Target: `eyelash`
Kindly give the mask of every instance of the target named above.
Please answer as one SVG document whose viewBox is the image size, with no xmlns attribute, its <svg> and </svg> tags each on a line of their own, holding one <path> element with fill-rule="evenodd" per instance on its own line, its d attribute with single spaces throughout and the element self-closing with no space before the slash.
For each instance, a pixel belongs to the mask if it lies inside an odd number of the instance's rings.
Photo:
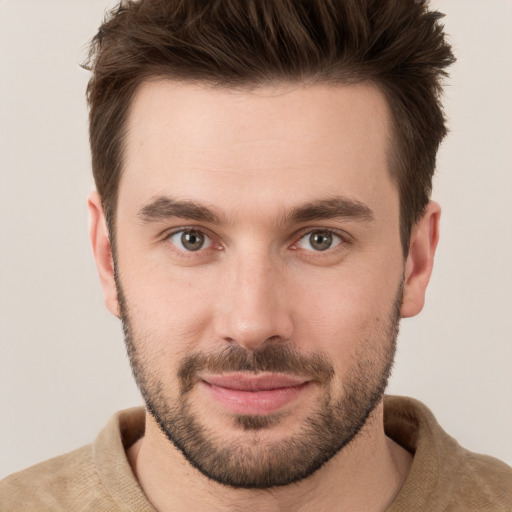
<svg viewBox="0 0 512 512">
<path fill-rule="evenodd" d="M 210 249 L 221 252 L 222 248 L 218 243 L 215 242 L 215 237 L 210 234 L 204 229 L 194 226 L 184 226 L 173 230 L 164 234 L 162 238 L 167 244 L 174 247 L 174 253 L 179 255 L 180 257 L 185 258 L 203 256 L 206 249 Z M 171 237 L 181 234 L 187 233 L 194 232 L 199 233 L 208 238 L 211 242 L 210 246 L 205 248 L 201 248 L 196 251 L 189 251 L 177 248 L 171 241 Z"/>
<path fill-rule="evenodd" d="M 314 229 L 309 229 L 306 231 L 301 233 L 299 237 L 296 240 L 289 248 L 293 250 L 300 250 L 299 244 L 308 237 L 310 237 L 315 234 L 330 235 L 334 239 L 340 240 L 335 244 L 333 239 L 333 245 L 323 250 L 313 250 L 303 249 L 305 250 L 319 256 L 323 254 L 332 254 L 337 248 L 348 243 L 348 237 L 343 233 L 337 230 L 330 228 L 316 228 Z"/>
<path fill-rule="evenodd" d="M 222 244 L 215 242 L 215 237 L 202 228 L 194 226 L 183 226 L 166 233 L 163 237 L 163 241 L 174 247 L 175 253 L 184 258 L 197 257 L 204 254 L 207 248 L 218 252 L 223 250 Z M 332 235 L 331 236 L 340 240 L 334 245 L 323 250 L 312 250 L 304 249 L 304 251 L 315 257 L 321 257 L 324 255 L 331 255 L 347 248 L 351 241 L 349 236 L 344 232 L 331 228 L 305 228 L 292 237 L 295 241 L 287 247 L 294 251 L 302 250 L 298 246 L 301 241 L 307 237 L 311 237 L 315 233 Z M 210 240 L 211 244 L 205 248 L 201 248 L 196 251 L 191 250 L 179 249 L 170 241 L 172 237 L 177 235 L 186 233 L 188 232 L 196 232 L 202 234 Z"/>
</svg>

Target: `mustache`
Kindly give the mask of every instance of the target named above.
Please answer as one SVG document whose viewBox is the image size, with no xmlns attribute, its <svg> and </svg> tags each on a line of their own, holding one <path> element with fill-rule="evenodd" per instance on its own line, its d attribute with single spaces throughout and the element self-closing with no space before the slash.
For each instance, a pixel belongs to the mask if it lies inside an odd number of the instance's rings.
<svg viewBox="0 0 512 512">
<path fill-rule="evenodd" d="M 186 393 L 191 390 L 198 379 L 198 375 L 204 372 L 218 374 L 232 372 L 250 372 L 254 373 L 267 372 L 280 373 L 309 378 L 325 386 L 330 382 L 334 375 L 334 369 L 326 357 L 319 353 L 303 355 L 285 345 L 267 345 L 259 351 L 249 351 L 238 345 L 232 345 L 217 353 L 212 354 L 198 353 L 191 354 L 182 359 L 179 365 L 178 374 L 182 393 Z"/>
</svg>

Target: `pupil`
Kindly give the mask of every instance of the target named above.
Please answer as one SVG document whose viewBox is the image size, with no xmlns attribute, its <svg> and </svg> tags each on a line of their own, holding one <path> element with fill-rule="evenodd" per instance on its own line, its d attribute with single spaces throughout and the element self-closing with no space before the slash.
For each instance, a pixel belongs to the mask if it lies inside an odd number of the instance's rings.
<svg viewBox="0 0 512 512">
<path fill-rule="evenodd" d="M 204 237 L 201 233 L 194 231 L 189 231 L 184 233 L 183 232 L 181 239 L 183 246 L 187 249 L 191 251 L 195 251 L 199 250 L 202 246 L 204 242 Z"/>
<path fill-rule="evenodd" d="M 311 245 L 317 250 L 322 251 L 329 249 L 332 243 L 332 235 L 329 233 L 315 233 L 311 235 L 310 240 Z"/>
</svg>

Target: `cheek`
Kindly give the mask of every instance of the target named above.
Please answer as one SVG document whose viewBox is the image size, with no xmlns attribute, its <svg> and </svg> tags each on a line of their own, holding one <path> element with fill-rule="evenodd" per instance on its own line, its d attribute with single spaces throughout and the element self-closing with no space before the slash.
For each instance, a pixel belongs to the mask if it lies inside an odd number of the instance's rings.
<svg viewBox="0 0 512 512">
<path fill-rule="evenodd" d="M 205 282 L 204 276 L 191 272 L 168 269 L 164 273 L 160 269 L 133 265 L 133 273 L 126 270 L 121 275 L 128 276 L 121 280 L 128 307 L 131 326 L 135 341 L 144 342 L 145 352 L 155 354 L 166 359 L 179 359 L 197 348 L 205 337 L 210 323 L 213 294 Z"/>
<path fill-rule="evenodd" d="M 384 276 L 373 267 L 357 269 L 353 268 L 349 271 L 344 270 L 333 270 L 328 277 L 320 281 L 311 276 L 311 279 L 303 278 L 300 292 L 294 295 L 299 298 L 297 314 L 302 319 L 301 338 L 312 341 L 310 350 L 320 350 L 338 362 L 350 362 L 361 347 L 384 342 L 387 335 L 387 329 L 394 312 L 394 307 L 400 283 L 400 271 L 388 271 Z"/>
</svg>

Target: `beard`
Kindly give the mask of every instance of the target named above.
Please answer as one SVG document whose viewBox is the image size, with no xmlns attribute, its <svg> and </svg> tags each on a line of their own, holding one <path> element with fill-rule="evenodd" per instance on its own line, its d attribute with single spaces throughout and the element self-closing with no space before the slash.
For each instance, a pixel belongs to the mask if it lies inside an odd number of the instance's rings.
<svg viewBox="0 0 512 512">
<path fill-rule="evenodd" d="M 127 303 L 120 282 L 116 279 L 122 321 L 128 355 L 134 377 L 144 399 L 147 409 L 169 441 L 182 453 L 189 463 L 210 479 L 233 488 L 263 489 L 295 483 L 313 474 L 352 441 L 361 431 L 375 409 L 382 401 L 394 361 L 403 293 L 403 283 L 399 288 L 394 304 L 380 328 L 358 344 L 353 366 L 341 377 L 336 375 L 332 363 L 322 354 L 301 354 L 290 344 L 268 344 L 258 351 L 251 352 L 235 343 L 215 354 L 191 353 L 179 361 L 177 375 L 179 386 L 178 396 L 172 397 L 160 378 L 152 370 L 155 366 L 151 354 L 144 352 L 145 343 L 134 331 Z M 234 424 L 241 433 L 251 431 L 255 436 L 230 438 L 212 430 L 193 409 L 191 396 L 201 372 L 216 374 L 231 372 L 275 372 L 312 378 L 324 391 L 322 397 L 294 433 L 273 442 L 256 435 L 271 429 L 280 423 L 282 417 L 279 412 L 266 415 L 233 415 Z"/>
</svg>

